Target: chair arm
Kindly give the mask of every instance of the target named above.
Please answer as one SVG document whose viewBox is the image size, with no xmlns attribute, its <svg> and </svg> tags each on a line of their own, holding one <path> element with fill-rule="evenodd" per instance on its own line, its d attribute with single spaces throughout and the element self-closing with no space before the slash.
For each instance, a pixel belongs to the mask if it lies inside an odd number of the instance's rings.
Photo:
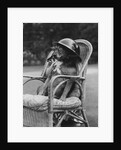
<svg viewBox="0 0 121 150">
<path fill-rule="evenodd" d="M 28 76 L 24 76 L 22 77 L 28 78 L 30 79 L 26 81 L 23 85 L 32 80 L 38 80 L 44 82 L 46 78 L 42 76 L 36 77 Z"/>
<path fill-rule="evenodd" d="M 57 76 L 52 77 L 50 81 L 50 84 L 48 89 L 49 103 L 49 110 L 48 108 L 49 113 L 53 112 L 53 100 L 54 96 L 53 93 L 54 93 L 53 86 L 54 81 L 58 78 L 72 79 L 75 80 L 79 79 L 83 81 L 84 80 L 86 79 L 83 77 L 78 76 L 66 75 L 55 75 Z"/>
<path fill-rule="evenodd" d="M 28 76 L 24 76 L 22 77 L 29 78 L 34 79 L 32 78 L 37 79 L 41 79 L 46 78 L 42 76 L 36 77 Z"/>
<path fill-rule="evenodd" d="M 52 76 L 51 82 L 55 82 L 53 81 L 57 79 L 57 78 L 61 78 L 72 79 L 80 79 L 85 80 L 85 77 L 76 76 L 68 75 L 57 75 L 53 77 Z"/>
</svg>

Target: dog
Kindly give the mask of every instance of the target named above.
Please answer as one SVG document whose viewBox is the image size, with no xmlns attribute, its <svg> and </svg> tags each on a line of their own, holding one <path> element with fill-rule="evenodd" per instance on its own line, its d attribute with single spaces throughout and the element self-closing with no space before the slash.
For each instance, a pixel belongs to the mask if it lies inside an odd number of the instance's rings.
<svg viewBox="0 0 121 150">
<path fill-rule="evenodd" d="M 47 78 L 45 82 L 42 87 L 41 91 L 39 93 L 40 95 L 44 95 L 47 96 L 48 94 L 48 88 L 50 81 L 52 77 L 52 76 L 61 75 L 77 75 L 78 73 L 78 64 L 77 59 L 76 55 L 70 53 L 66 50 L 63 48 L 59 46 L 57 46 L 52 49 L 53 51 L 52 55 L 47 59 L 47 63 L 48 63 L 45 75 L 43 75 L 47 77 Z M 74 83 L 74 81 L 72 80 L 68 80 L 67 83 L 65 83 L 58 88 L 55 94 L 55 98 L 57 98 L 63 101 L 65 101 L 70 91 L 71 90 Z M 61 79 L 57 79 L 57 80 L 54 84 L 54 88 L 61 82 L 66 79 L 59 78 Z M 77 63 L 75 63 L 76 61 Z"/>
</svg>

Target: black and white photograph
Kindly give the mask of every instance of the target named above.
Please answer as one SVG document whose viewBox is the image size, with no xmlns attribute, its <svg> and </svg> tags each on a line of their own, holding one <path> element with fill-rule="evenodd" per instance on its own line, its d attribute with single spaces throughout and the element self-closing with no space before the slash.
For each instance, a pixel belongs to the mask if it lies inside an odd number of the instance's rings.
<svg viewBox="0 0 121 150">
<path fill-rule="evenodd" d="M 8 23 L 7 27 L 8 31 L 8 93 L 8 141 L 11 142 L 113 142 L 113 90 L 112 86 L 113 72 L 113 8 L 43 8 L 39 7 L 35 8 L 7 8 L 8 19 Z"/>
<path fill-rule="evenodd" d="M 98 62 L 98 23 L 23 23 L 23 82 L 24 80 L 23 88 L 23 126 L 36 127 L 98 127 Z"/>
</svg>

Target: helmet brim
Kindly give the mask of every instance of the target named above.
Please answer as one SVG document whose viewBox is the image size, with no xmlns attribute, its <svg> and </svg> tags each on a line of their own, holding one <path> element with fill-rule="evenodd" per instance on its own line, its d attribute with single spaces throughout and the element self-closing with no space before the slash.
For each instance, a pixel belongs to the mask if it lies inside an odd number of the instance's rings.
<svg viewBox="0 0 121 150">
<path fill-rule="evenodd" d="M 72 49 L 66 45 L 62 43 L 56 42 L 54 42 L 54 45 L 58 45 L 66 48 L 69 50 L 71 50 L 71 52 L 75 54 L 79 59 L 81 61 L 82 61 L 81 57 L 79 56 L 81 55 L 79 55 Z"/>
</svg>

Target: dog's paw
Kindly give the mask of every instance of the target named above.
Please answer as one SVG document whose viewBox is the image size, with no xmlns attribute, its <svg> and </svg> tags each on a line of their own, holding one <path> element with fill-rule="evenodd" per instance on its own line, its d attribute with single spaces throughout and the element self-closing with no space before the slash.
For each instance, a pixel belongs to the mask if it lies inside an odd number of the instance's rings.
<svg viewBox="0 0 121 150">
<path fill-rule="evenodd" d="M 67 99 L 65 97 L 61 97 L 60 99 L 61 101 L 65 101 Z"/>
</svg>

